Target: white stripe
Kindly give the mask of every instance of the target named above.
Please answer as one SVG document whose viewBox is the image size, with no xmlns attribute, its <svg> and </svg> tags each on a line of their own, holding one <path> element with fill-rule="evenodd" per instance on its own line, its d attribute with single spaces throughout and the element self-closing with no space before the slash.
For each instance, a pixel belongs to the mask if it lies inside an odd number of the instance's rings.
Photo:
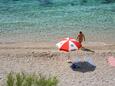
<svg viewBox="0 0 115 86">
<path fill-rule="evenodd" d="M 74 42 L 69 41 L 69 51 L 75 50 L 79 48 L 73 43 Z"/>
<path fill-rule="evenodd" d="M 66 39 L 68 42 L 69 38 L 70 37 L 68 37 L 64 39 Z"/>
<path fill-rule="evenodd" d="M 55 45 L 59 48 L 61 48 L 63 44 L 67 42 L 67 40 L 63 40 L 65 41 L 61 41 Z"/>
</svg>

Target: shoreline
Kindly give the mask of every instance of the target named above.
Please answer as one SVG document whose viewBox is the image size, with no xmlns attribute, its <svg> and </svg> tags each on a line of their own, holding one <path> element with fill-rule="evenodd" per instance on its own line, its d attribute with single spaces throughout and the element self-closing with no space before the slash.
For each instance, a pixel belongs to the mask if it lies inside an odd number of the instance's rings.
<svg viewBox="0 0 115 86">
<path fill-rule="evenodd" d="M 0 43 L 0 49 L 55 49 L 56 50 L 57 49 L 56 44 L 57 43 L 59 42 L 51 42 L 53 43 L 49 42 L 2 42 L 4 43 Z M 83 47 L 90 48 L 96 50 L 115 50 L 115 44 L 110 43 L 112 44 L 108 43 L 109 44 L 102 42 L 85 42 L 81 45 L 83 45 Z"/>
</svg>

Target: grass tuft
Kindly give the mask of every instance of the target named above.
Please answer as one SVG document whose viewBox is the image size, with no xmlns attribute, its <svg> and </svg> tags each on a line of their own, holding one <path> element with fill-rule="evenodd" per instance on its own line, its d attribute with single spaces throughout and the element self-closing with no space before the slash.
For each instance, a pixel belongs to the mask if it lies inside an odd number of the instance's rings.
<svg viewBox="0 0 115 86">
<path fill-rule="evenodd" d="M 35 75 L 37 74 L 32 74 L 18 73 L 9 73 L 7 76 L 7 86 L 57 86 L 58 82 L 57 77 L 48 77 L 41 75 L 43 74 Z"/>
</svg>

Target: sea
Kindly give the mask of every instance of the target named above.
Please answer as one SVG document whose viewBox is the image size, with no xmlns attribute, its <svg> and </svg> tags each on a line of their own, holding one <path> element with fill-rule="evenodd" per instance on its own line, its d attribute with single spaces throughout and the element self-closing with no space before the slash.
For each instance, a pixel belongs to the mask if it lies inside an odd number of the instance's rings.
<svg viewBox="0 0 115 86">
<path fill-rule="evenodd" d="M 115 0 L 0 0 L 0 43 L 21 42 L 57 42 L 64 38 L 68 37 L 72 37 L 76 39 L 79 32 L 79 30 L 83 32 L 86 38 L 86 42 L 97 43 L 97 42 L 106 43 L 111 43 L 115 44 Z"/>
</svg>

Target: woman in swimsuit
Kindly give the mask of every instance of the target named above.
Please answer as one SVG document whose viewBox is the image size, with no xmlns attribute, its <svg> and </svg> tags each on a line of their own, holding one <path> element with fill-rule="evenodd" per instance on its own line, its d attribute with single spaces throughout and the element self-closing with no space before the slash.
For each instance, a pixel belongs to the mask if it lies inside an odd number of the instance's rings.
<svg viewBox="0 0 115 86">
<path fill-rule="evenodd" d="M 81 43 L 82 43 L 84 39 L 85 42 L 85 37 L 83 33 L 80 31 L 77 37 L 77 38 L 80 44 Z"/>
</svg>

